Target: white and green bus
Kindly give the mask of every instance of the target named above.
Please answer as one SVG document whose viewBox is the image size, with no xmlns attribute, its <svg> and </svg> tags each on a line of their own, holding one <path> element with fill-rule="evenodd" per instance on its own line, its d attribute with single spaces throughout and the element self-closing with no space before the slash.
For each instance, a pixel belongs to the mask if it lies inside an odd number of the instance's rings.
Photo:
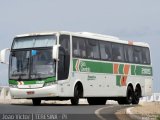
<svg viewBox="0 0 160 120">
<path fill-rule="evenodd" d="M 120 40 L 119 38 L 105 35 L 85 32 L 72 32 L 60 31 L 62 32 L 40 33 L 36 33 L 19 35 L 14 38 L 10 51 L 9 66 L 9 82 L 11 97 L 17 99 L 32 99 L 34 105 L 40 105 L 42 100 L 71 100 L 72 105 L 79 105 L 79 98 L 86 98 L 90 105 L 105 105 L 107 100 L 116 100 L 120 104 L 138 104 L 140 97 L 151 95 L 152 91 L 152 69 L 150 55 L 149 45 L 146 43 Z M 8 49 L 1 50 L 1 62 L 6 64 L 5 54 Z"/>
</svg>

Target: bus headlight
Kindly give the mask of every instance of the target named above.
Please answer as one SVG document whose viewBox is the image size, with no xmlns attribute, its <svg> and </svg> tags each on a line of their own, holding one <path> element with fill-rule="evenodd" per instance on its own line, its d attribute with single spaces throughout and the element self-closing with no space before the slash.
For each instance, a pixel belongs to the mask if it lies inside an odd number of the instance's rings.
<svg viewBox="0 0 160 120">
<path fill-rule="evenodd" d="M 10 84 L 9 87 L 12 88 L 18 88 L 18 86 L 16 85 Z"/>
<path fill-rule="evenodd" d="M 45 87 L 46 86 L 50 86 L 56 83 L 54 82 L 47 82 L 49 83 L 45 83 L 44 86 Z"/>
</svg>

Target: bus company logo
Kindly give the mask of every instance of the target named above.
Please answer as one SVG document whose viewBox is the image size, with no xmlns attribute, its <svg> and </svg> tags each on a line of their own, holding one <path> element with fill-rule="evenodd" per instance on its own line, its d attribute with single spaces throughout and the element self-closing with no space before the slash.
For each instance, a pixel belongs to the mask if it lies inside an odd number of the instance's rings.
<svg viewBox="0 0 160 120">
<path fill-rule="evenodd" d="M 143 75 L 151 75 L 151 69 L 147 68 L 142 68 L 141 73 Z"/>
<path fill-rule="evenodd" d="M 80 61 L 79 58 L 76 62 L 75 69 L 76 67 L 76 71 L 85 72 L 90 72 L 90 68 L 88 66 L 87 68 L 86 62 L 82 61 Z"/>
<path fill-rule="evenodd" d="M 24 82 L 22 81 L 18 81 L 18 85 L 24 85 Z"/>
</svg>

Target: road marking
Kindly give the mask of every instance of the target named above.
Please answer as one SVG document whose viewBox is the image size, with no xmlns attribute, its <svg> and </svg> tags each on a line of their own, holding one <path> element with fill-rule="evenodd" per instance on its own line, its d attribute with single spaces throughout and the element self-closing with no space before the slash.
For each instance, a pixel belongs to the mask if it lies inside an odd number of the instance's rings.
<svg viewBox="0 0 160 120">
<path fill-rule="evenodd" d="M 104 107 L 96 110 L 95 113 L 96 116 L 102 120 L 107 120 L 102 116 L 100 115 L 100 111 L 102 111 L 104 109 L 113 108 L 113 106 L 107 106 L 109 107 Z"/>
</svg>

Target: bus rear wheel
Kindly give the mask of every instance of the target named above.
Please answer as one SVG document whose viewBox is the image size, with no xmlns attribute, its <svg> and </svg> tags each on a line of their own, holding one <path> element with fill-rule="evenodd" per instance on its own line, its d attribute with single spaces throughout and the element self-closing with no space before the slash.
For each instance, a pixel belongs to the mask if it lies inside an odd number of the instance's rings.
<svg viewBox="0 0 160 120">
<path fill-rule="evenodd" d="M 134 92 L 131 86 L 128 86 L 127 90 L 126 103 L 127 104 L 131 104 L 133 100 Z"/>
<path fill-rule="evenodd" d="M 130 86 L 127 87 L 126 97 L 119 98 L 118 101 L 117 99 L 118 104 L 122 105 L 125 104 L 132 104 L 133 100 L 134 94 L 133 88 Z"/>
<path fill-rule="evenodd" d="M 39 106 L 41 103 L 41 99 L 35 98 L 34 99 L 33 97 L 32 102 L 34 106 Z"/>
<path fill-rule="evenodd" d="M 141 96 L 141 91 L 140 87 L 136 87 L 134 94 L 134 95 L 133 99 L 132 104 L 138 104 L 139 102 L 139 100 Z"/>
</svg>

